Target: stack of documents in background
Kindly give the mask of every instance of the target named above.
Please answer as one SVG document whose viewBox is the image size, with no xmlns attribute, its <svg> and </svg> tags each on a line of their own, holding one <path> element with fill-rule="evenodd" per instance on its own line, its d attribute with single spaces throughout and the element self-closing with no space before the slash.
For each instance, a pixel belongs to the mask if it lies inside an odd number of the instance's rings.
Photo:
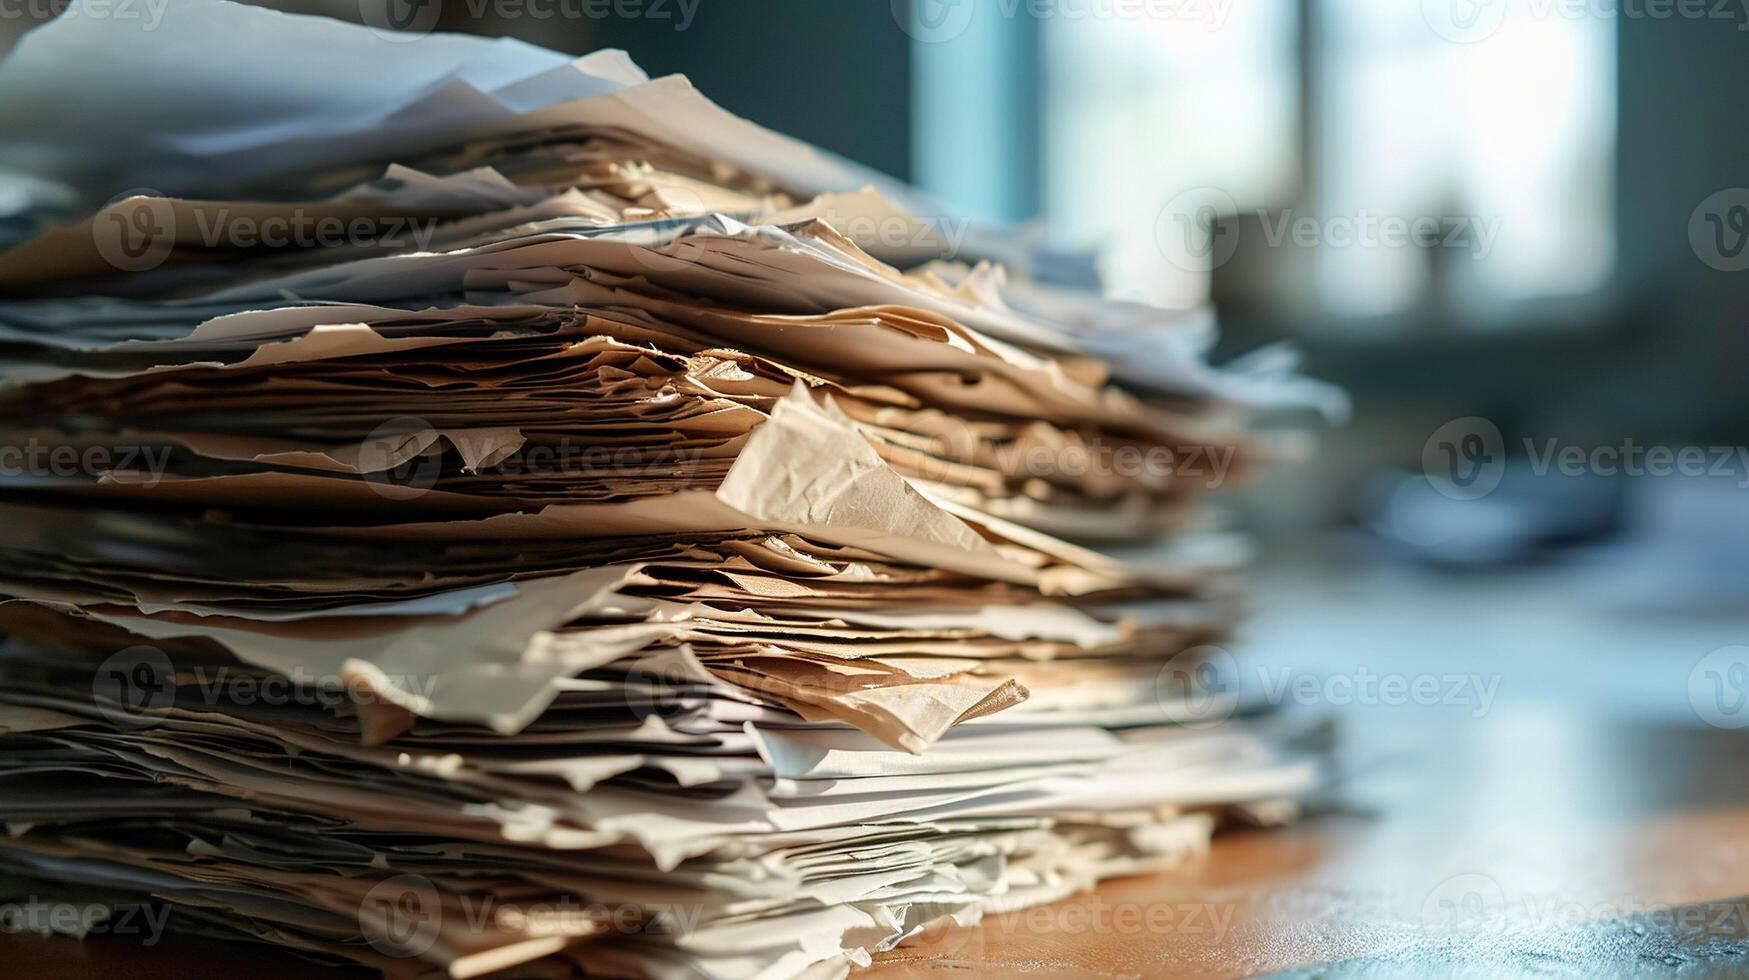
<svg viewBox="0 0 1749 980">
<path fill-rule="evenodd" d="M 0 881 L 8 895 L 170 903 L 177 929 L 261 941 L 400 974 L 588 973 L 767 978 L 840 971 L 934 923 L 1058 899 L 1108 876 L 1174 866 L 1230 819 L 1273 820 L 1318 783 L 1319 763 L 1288 719 L 1255 712 L 1221 675 L 1243 543 L 1211 529 L 1196 499 L 1274 451 L 1245 427 L 1260 409 L 1330 408 L 1335 400 L 1273 356 L 1213 371 L 1205 317 L 1114 304 L 1040 285 L 978 258 L 1027 263 L 1012 243 L 935 216 L 906 189 L 723 112 L 677 76 L 650 81 L 618 51 L 573 60 L 523 44 L 441 36 L 393 44 L 362 28 L 202 0 L 176 0 L 152 34 L 125 20 L 69 16 L 27 37 L 0 72 L 0 124 L 14 202 L 57 221 L 0 255 L 0 634 Z"/>
</svg>

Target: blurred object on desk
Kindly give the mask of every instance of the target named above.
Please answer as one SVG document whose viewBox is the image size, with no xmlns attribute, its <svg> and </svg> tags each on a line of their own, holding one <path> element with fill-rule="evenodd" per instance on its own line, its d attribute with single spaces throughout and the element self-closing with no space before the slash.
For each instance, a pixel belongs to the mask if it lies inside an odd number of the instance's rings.
<svg viewBox="0 0 1749 980">
<path fill-rule="evenodd" d="M 1559 549 L 1605 536 L 1616 528 L 1623 488 L 1615 481 L 1587 475 L 1541 477 L 1521 460 L 1506 464 L 1498 484 L 1487 495 L 1465 500 L 1445 493 L 1428 476 L 1392 470 L 1379 473 L 1364 487 L 1360 507 L 1366 527 L 1396 554 L 1449 567 L 1480 568 L 1546 557 Z"/>
</svg>

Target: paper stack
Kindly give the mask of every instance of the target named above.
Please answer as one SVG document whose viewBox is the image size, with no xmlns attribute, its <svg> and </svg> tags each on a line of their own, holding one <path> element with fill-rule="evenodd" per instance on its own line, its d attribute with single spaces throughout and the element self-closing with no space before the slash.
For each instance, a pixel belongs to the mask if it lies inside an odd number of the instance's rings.
<svg viewBox="0 0 1749 980">
<path fill-rule="evenodd" d="M 27 37 L 0 71 L 0 125 L 26 213 L 60 221 L 2 254 L 0 498 L 0 819 L 0 883 L 11 894 L 169 902 L 177 929 L 284 945 L 318 960 L 355 960 L 396 975 L 595 974 L 773 977 L 838 973 L 932 924 L 1053 900 L 1108 876 L 1174 866 L 1230 819 L 1271 820 L 1318 783 L 1319 762 L 1295 720 L 1256 711 L 1223 675 L 1244 543 L 1212 527 L 1197 498 L 1271 454 L 1246 425 L 1261 411 L 1337 404 L 1274 354 L 1220 372 L 1205 365 L 1207 317 L 1115 304 L 1033 283 L 968 257 L 1026 258 L 1010 240 L 934 218 L 909 190 L 723 112 L 678 77 L 649 80 L 617 51 L 572 60 L 520 44 L 436 35 L 399 44 L 362 28 L 204 0 L 174 0 L 155 29 L 73 13 Z"/>
</svg>

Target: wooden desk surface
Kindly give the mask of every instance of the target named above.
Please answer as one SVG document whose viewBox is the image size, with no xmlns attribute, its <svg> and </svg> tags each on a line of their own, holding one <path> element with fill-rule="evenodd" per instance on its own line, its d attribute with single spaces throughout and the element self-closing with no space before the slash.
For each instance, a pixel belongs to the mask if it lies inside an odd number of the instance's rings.
<svg viewBox="0 0 1749 980">
<path fill-rule="evenodd" d="M 930 937 L 932 944 L 885 954 L 863 980 L 1005 974 L 1033 977 L 1228 977 L 1287 971 L 1317 977 L 1458 975 L 1482 977 L 1741 976 L 1749 971 L 1749 756 L 1749 734 L 1705 729 L 1625 728 L 1543 714 L 1432 724 L 1350 722 L 1344 737 L 1353 750 L 1382 747 L 1388 755 L 1351 781 L 1349 812 L 1323 815 L 1286 829 L 1242 832 L 1217 841 L 1212 853 L 1177 874 L 1115 882 L 1047 910 L 989 917 L 976 933 Z"/>
<path fill-rule="evenodd" d="M 1495 714 L 1479 720 L 1438 724 L 1356 717 L 1343 728 L 1348 754 L 1375 761 L 1351 779 L 1342 809 L 1285 829 L 1229 834 L 1207 856 L 1175 874 L 1111 882 L 1094 892 L 1042 909 L 988 917 L 979 929 L 944 932 L 885 955 L 855 980 L 967 977 L 1219 977 L 1288 971 L 1310 976 L 1738 977 L 1749 970 L 1749 763 L 1749 732 L 1621 726 L 1548 714 Z M 156 978 L 248 975 L 257 980 L 309 975 L 306 963 L 246 948 L 171 941 L 146 951 L 117 940 L 80 943 L 13 936 L 0 941 L 0 959 L 14 976 Z"/>
</svg>

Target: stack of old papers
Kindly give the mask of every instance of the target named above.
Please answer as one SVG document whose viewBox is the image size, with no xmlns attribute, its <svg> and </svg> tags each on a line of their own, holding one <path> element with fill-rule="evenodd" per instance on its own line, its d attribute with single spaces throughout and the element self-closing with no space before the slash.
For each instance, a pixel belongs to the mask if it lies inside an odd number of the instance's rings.
<svg viewBox="0 0 1749 980">
<path fill-rule="evenodd" d="M 1251 425 L 1261 412 L 1339 404 L 1274 352 L 1212 370 L 1207 317 L 1110 303 L 1025 280 L 984 257 L 1028 264 L 1018 245 L 935 216 L 908 190 L 722 111 L 678 77 L 649 80 L 618 51 L 573 60 L 519 44 L 438 35 L 397 44 L 362 28 L 205 0 L 174 0 L 149 35 L 125 19 L 69 15 L 28 36 L 0 70 L 0 144 L 33 231 L 0 255 L 0 820 L 0 884 L 8 895 L 167 903 L 174 927 L 402 973 L 774 977 L 840 972 L 926 928 L 1060 898 L 1107 876 L 1173 867 L 1229 820 L 1276 821 L 1319 782 L 1319 760 L 1300 721 L 1259 710 L 1224 669 L 1244 542 L 1214 526 L 1198 499 L 1279 451 Z"/>
</svg>

